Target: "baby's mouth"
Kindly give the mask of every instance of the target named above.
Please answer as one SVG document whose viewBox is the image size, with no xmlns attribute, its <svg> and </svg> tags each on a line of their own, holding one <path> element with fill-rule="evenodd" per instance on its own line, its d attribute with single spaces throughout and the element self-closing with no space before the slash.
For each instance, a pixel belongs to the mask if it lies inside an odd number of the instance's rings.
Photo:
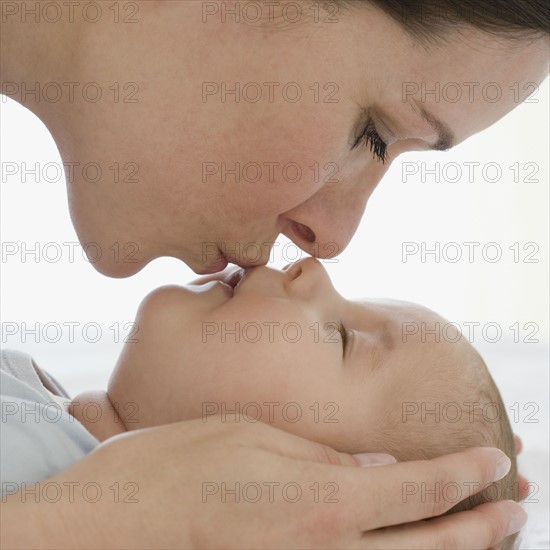
<svg viewBox="0 0 550 550">
<path fill-rule="evenodd" d="M 231 273 L 226 277 L 224 278 L 224 282 L 228 285 L 235 291 L 239 285 L 244 275 L 245 269 L 240 268 Z"/>
</svg>

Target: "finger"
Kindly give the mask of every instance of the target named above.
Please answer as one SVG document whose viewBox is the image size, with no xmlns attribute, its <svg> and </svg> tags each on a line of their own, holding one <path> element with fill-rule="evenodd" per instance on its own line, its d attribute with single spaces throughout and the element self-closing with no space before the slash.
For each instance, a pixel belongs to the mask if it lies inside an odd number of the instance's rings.
<svg viewBox="0 0 550 550">
<path fill-rule="evenodd" d="M 530 486 L 528 480 L 520 474 L 518 474 L 517 479 L 518 495 L 518 499 L 521 501 L 525 500 L 529 496 Z"/>
<path fill-rule="evenodd" d="M 393 456 L 388 454 L 382 453 L 363 453 L 352 455 L 358 465 L 365 467 L 380 466 L 392 464 L 396 463 L 398 461 Z"/>
<path fill-rule="evenodd" d="M 356 522 L 360 529 L 369 530 L 439 516 L 451 508 L 459 501 L 480 491 L 493 482 L 504 477 L 510 468 L 510 461 L 501 450 L 493 448 L 473 448 L 461 452 L 440 457 L 427 461 L 403 462 L 379 468 L 353 469 L 346 469 L 339 472 L 341 487 L 350 508 L 356 516 Z M 369 511 L 364 516 L 360 515 L 362 510 Z M 376 507 L 372 507 L 372 502 L 376 502 Z"/>
<path fill-rule="evenodd" d="M 506 537 L 519 531 L 527 520 L 527 515 L 518 504 L 512 501 L 503 501 L 496 503 L 486 503 L 468 511 L 430 520 L 365 533 L 363 537 L 359 548 L 379 549 L 410 550 L 421 549 L 425 550 L 476 549 L 482 550 L 499 545 Z"/>
<path fill-rule="evenodd" d="M 381 466 L 396 463 L 396 459 L 392 455 L 381 453 L 366 453 L 354 455 L 340 452 L 320 443 L 310 441 L 263 423 L 254 423 L 247 431 L 247 438 L 251 445 L 258 446 L 285 457 L 311 462 L 315 462 L 327 465 L 350 466 Z M 213 415 L 214 420 L 217 415 Z"/>
<path fill-rule="evenodd" d="M 520 437 L 516 435 L 514 435 L 515 453 L 517 455 L 521 453 L 523 448 L 523 446 L 522 441 Z"/>
</svg>

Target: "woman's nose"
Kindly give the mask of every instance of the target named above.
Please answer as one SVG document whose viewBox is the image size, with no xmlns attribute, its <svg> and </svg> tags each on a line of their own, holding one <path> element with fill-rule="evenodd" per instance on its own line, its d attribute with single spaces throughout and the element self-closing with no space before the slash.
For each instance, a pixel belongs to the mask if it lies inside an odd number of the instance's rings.
<svg viewBox="0 0 550 550">
<path fill-rule="evenodd" d="M 346 248 L 356 231 L 366 207 L 369 198 L 376 186 L 374 182 L 369 185 L 364 183 L 347 187 L 322 189 L 303 203 L 282 215 L 286 220 L 284 234 L 303 250 L 312 256 L 319 258 L 331 258 L 338 255 Z"/>
</svg>

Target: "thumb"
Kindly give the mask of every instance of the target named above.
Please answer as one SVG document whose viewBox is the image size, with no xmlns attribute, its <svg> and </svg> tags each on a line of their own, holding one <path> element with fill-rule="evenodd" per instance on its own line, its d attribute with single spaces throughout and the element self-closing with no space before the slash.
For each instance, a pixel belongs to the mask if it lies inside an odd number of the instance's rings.
<svg viewBox="0 0 550 550">
<path fill-rule="evenodd" d="M 358 465 L 365 467 L 378 466 L 382 466 L 396 463 L 398 461 L 392 455 L 383 453 L 361 453 L 352 455 Z"/>
<path fill-rule="evenodd" d="M 396 459 L 392 455 L 381 453 L 362 453 L 353 455 L 338 451 L 324 444 L 308 440 L 301 437 L 264 424 L 256 436 L 262 435 L 260 440 L 253 438 L 265 449 L 285 457 L 326 464 L 346 466 L 361 466 L 365 467 L 386 465 L 396 463 Z"/>
</svg>

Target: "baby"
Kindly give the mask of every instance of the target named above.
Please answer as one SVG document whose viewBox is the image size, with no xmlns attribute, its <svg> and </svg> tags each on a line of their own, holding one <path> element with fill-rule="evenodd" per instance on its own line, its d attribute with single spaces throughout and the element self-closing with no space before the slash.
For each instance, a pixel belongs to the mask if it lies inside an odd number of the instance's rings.
<svg viewBox="0 0 550 550">
<path fill-rule="evenodd" d="M 335 291 L 323 266 L 310 257 L 279 271 L 264 267 L 227 271 L 218 275 L 204 277 L 187 287 L 165 287 L 151 293 L 141 304 L 136 321 L 140 331 L 133 336 L 137 342 L 126 344 L 109 382 L 107 395 L 87 392 L 76 397 L 69 410 L 100 440 L 122 431 L 199 418 L 205 422 L 222 421 L 243 412 L 250 422 L 261 421 L 348 453 L 386 452 L 401 461 L 427 459 L 475 446 L 497 446 L 512 458 L 512 469 L 504 479 L 472 496 L 472 488 L 450 487 L 446 497 L 457 503 L 451 512 L 468 509 L 485 501 L 516 499 L 516 466 L 513 436 L 502 399 L 481 357 L 462 336 L 436 333 L 446 322 L 429 310 L 409 303 L 389 301 L 347 301 Z M 104 414 L 101 421 L 89 422 L 82 413 L 87 401 L 101 402 L 108 408 L 114 408 L 118 414 Z M 415 490 L 404 486 L 403 499 Z"/>
<path fill-rule="evenodd" d="M 223 422 L 242 412 L 241 422 L 263 422 L 348 453 L 385 452 L 400 461 L 426 459 L 476 446 L 496 446 L 512 458 L 512 467 L 507 477 L 475 494 L 477 487 L 448 487 L 444 497 L 456 504 L 450 512 L 469 509 L 484 502 L 505 499 L 516 499 L 516 465 L 513 436 L 500 394 L 480 356 L 464 338 L 436 330 L 446 322 L 429 310 L 409 303 L 389 301 L 347 301 L 335 291 L 323 266 L 310 257 L 279 271 L 265 267 L 231 270 L 202 278 L 186 287 L 166 286 L 147 295 L 138 311 L 132 342 L 126 343 L 111 376 L 107 392 L 85 392 L 75 397 L 67 409 L 99 442 L 126 431 L 200 418 L 205 422 Z M 403 482 L 403 499 L 419 498 L 419 487 Z"/>
</svg>

